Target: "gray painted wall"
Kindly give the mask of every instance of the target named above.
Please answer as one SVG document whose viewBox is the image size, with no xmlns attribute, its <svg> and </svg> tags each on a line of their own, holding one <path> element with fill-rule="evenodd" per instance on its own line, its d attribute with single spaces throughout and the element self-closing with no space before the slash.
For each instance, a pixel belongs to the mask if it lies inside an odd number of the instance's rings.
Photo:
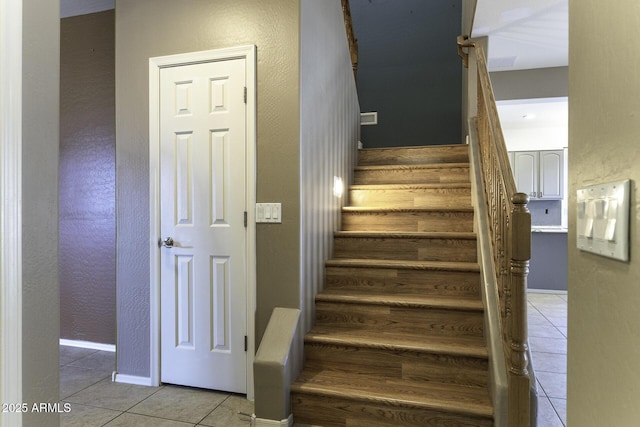
<svg viewBox="0 0 640 427">
<path fill-rule="evenodd" d="M 22 303 L 22 378 L 23 402 L 30 404 L 43 402 L 56 403 L 59 398 L 59 318 L 58 249 L 58 183 L 59 107 L 59 6 L 59 1 L 23 0 L 23 57 L 22 118 L 23 122 L 22 159 L 22 280 L 23 284 Z M 59 417 L 58 413 L 30 413 L 23 415 L 23 427 L 39 426 L 46 427 L 58 425 Z"/>
<path fill-rule="evenodd" d="M 456 38 L 461 32 L 462 0 L 427 1 L 421 0 L 351 0 L 351 8 L 356 36 L 359 44 L 358 91 L 362 112 L 378 111 L 378 126 L 363 126 L 361 138 L 365 147 L 374 147 L 433 144 L 453 144 L 461 142 L 462 64 L 457 54 Z"/>
<path fill-rule="evenodd" d="M 301 217 L 300 274 L 303 333 L 311 327 L 314 319 L 314 297 L 324 286 L 324 263 L 333 254 L 333 232 L 340 228 L 340 209 L 346 201 L 346 191 L 342 199 L 335 198 L 332 190 L 334 176 L 341 177 L 347 187 L 351 181 L 357 157 L 357 145 L 359 130 L 359 109 L 340 0 L 301 0 L 300 100 L 300 145 Z"/>
<path fill-rule="evenodd" d="M 60 222 L 59 262 L 60 274 L 60 338 L 115 344 L 116 327 L 115 310 L 115 74 L 115 12 L 111 10 L 103 12 L 61 19 L 60 132 L 59 204 Z"/>
<path fill-rule="evenodd" d="M 300 226 L 299 31 L 300 9 L 299 0 L 218 0 L 214 2 L 207 0 L 116 0 L 116 140 L 117 176 L 117 262 L 118 370 L 121 374 L 149 377 L 149 338 L 150 334 L 149 313 L 150 292 L 149 275 L 149 183 L 148 58 L 158 56 L 243 45 L 257 45 L 257 202 L 282 202 L 282 224 L 260 224 L 257 228 L 257 282 L 256 337 L 252 337 L 258 345 L 274 306 L 300 308 Z"/>
<path fill-rule="evenodd" d="M 531 252 L 530 269 L 528 277 L 528 289 L 534 289 L 557 290 L 567 290 L 567 233 L 557 233 L 533 232 L 531 242 Z"/>
<path fill-rule="evenodd" d="M 494 72 L 490 73 L 490 76 L 496 100 L 531 99 L 537 98 L 560 97 L 564 97 L 568 96 L 568 67 L 555 67 L 549 68 Z"/>
</svg>

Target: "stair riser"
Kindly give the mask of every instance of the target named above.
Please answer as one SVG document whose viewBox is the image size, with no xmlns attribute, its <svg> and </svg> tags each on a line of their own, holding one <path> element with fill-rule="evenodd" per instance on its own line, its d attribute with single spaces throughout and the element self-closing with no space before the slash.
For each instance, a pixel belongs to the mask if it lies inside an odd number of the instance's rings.
<svg viewBox="0 0 640 427">
<path fill-rule="evenodd" d="M 473 212 L 403 212 L 399 211 L 393 212 L 348 212 L 346 211 L 342 213 L 342 230 L 347 231 L 385 231 L 408 232 L 469 232 L 473 231 Z"/>
<path fill-rule="evenodd" d="M 480 297 L 479 289 L 480 277 L 479 272 L 453 271 L 428 271 L 408 269 L 346 268 L 342 267 L 326 267 L 326 288 L 341 288 L 347 290 L 365 290 L 369 292 L 393 292 L 399 294 L 419 293 L 428 296 L 451 296 Z"/>
<path fill-rule="evenodd" d="M 487 360 L 473 357 L 418 352 L 406 350 L 369 348 L 323 344 L 311 342 L 305 344 L 305 366 L 311 369 L 327 369 L 353 375 L 372 376 L 420 382 L 424 381 L 478 387 L 487 387 L 488 366 Z"/>
<path fill-rule="evenodd" d="M 418 188 L 396 189 L 351 189 L 349 193 L 349 198 L 351 206 L 360 207 L 385 207 L 408 208 L 444 208 L 451 209 L 471 207 L 471 197 L 469 188 L 464 187 L 462 188 L 449 188 L 445 189 L 437 188 Z"/>
<path fill-rule="evenodd" d="M 477 247 L 475 239 L 451 239 L 429 238 L 375 238 L 353 237 L 335 237 L 334 242 L 334 258 L 353 258 L 376 259 L 401 260 L 446 261 L 477 262 Z"/>
<path fill-rule="evenodd" d="M 358 162 L 359 166 L 379 165 L 399 165 L 445 163 L 469 163 L 468 148 L 465 144 L 458 146 L 433 146 L 421 148 L 399 148 L 376 150 L 360 150 L 358 156 Z"/>
<path fill-rule="evenodd" d="M 447 167 L 422 169 L 418 168 L 404 167 L 405 168 L 374 170 L 356 170 L 354 174 L 354 183 L 360 185 L 382 184 L 443 183 L 456 183 L 469 182 L 469 168 L 465 167 L 445 168 Z"/>
<path fill-rule="evenodd" d="M 364 402 L 355 400 L 339 399 L 332 397 L 294 392 L 292 396 L 292 407 L 296 423 L 304 423 L 329 427 L 380 427 L 384 426 L 405 427 L 425 426 L 436 427 L 493 427 L 493 419 L 461 415 L 417 408 L 378 404 L 374 402 Z"/>
<path fill-rule="evenodd" d="M 333 303 L 316 301 L 316 324 L 324 326 L 330 325 L 341 328 L 366 329 L 374 329 L 384 333 L 405 333 L 444 336 L 483 336 L 483 313 L 463 311 L 378 305 Z"/>
</svg>

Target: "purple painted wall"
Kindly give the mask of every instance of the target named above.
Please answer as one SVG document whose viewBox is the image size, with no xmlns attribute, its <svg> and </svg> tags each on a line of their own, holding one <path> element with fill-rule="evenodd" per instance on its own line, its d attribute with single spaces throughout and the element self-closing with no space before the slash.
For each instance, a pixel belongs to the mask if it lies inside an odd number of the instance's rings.
<svg viewBox="0 0 640 427">
<path fill-rule="evenodd" d="M 60 338 L 115 344 L 116 327 L 115 232 L 115 16 L 114 10 L 61 19 L 60 131 L 59 210 Z"/>
</svg>

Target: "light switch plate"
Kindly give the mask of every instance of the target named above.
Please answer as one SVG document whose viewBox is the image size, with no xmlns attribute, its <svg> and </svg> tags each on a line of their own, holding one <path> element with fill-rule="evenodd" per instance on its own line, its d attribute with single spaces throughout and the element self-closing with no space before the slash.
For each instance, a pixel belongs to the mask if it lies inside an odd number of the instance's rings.
<svg viewBox="0 0 640 427">
<path fill-rule="evenodd" d="M 282 223 L 282 214 L 281 203 L 256 203 L 256 223 Z"/>
<path fill-rule="evenodd" d="M 588 186 L 577 191 L 577 247 L 581 250 L 623 261 L 629 261 L 629 216 L 630 180 Z"/>
</svg>

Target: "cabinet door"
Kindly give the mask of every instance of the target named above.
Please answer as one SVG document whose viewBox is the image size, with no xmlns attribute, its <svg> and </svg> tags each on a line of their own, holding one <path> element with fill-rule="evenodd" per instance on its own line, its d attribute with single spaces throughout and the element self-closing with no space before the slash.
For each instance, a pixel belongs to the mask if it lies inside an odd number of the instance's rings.
<svg viewBox="0 0 640 427">
<path fill-rule="evenodd" d="M 563 199 L 563 187 L 564 189 L 563 176 L 564 154 L 562 150 L 556 150 L 552 151 L 541 151 L 540 154 L 540 198 L 545 199 Z"/>
<path fill-rule="evenodd" d="M 514 152 L 514 175 L 516 187 L 519 192 L 524 193 L 530 196 L 530 198 L 536 198 L 538 194 L 538 161 L 539 157 L 537 151 L 523 151 L 521 152 Z"/>
</svg>

